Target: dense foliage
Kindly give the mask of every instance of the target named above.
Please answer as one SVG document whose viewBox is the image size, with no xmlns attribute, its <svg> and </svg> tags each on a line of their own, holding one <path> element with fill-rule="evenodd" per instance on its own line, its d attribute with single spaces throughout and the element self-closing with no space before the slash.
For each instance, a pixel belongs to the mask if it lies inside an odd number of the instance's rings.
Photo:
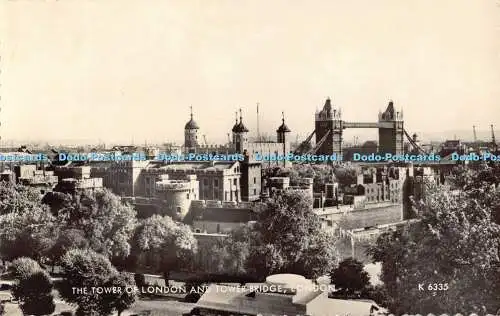
<svg viewBox="0 0 500 316">
<path fill-rule="evenodd" d="M 24 314 L 29 315 L 48 315 L 54 313 L 55 307 L 54 298 L 52 294 L 53 284 L 49 274 L 43 270 L 39 270 L 27 275 L 26 275 L 19 279 L 12 289 L 13 296 L 20 302 L 20 307 Z"/>
<path fill-rule="evenodd" d="M 335 248 L 336 238 L 322 229 L 319 217 L 312 210 L 310 197 L 301 192 L 286 191 L 277 195 L 261 207 L 258 213 L 256 222 L 233 232 L 231 237 L 223 242 L 221 246 L 215 248 L 214 264 L 220 266 L 220 270 L 234 271 L 240 274 L 246 273 L 261 279 L 271 274 L 280 273 L 296 273 L 312 278 L 319 277 L 330 271 L 336 266 L 338 255 Z"/>
<path fill-rule="evenodd" d="M 74 194 L 52 193 L 44 198 L 44 202 L 50 205 L 52 212 L 57 218 L 59 225 L 66 230 L 78 230 L 83 232 L 91 248 L 96 251 L 105 255 L 110 258 L 126 258 L 130 253 L 130 247 L 129 240 L 134 231 L 136 223 L 136 211 L 129 205 L 122 203 L 119 197 L 115 195 L 106 189 L 101 190 L 78 192 Z M 76 231 L 71 232 L 78 234 Z"/>
<path fill-rule="evenodd" d="M 365 271 L 362 263 L 352 258 L 348 258 L 339 263 L 338 267 L 331 272 L 330 276 L 331 282 L 335 287 L 335 295 L 344 298 L 359 298 L 363 292 L 367 290 L 370 284 L 369 274 Z"/>
<path fill-rule="evenodd" d="M 451 188 L 441 187 L 429 188 L 425 198 L 415 206 L 420 217 L 420 222 L 410 225 L 404 229 L 383 234 L 370 251 L 375 261 L 382 262 L 382 280 L 391 299 L 389 306 L 393 313 L 459 313 L 467 314 L 473 312 L 482 314 L 488 312 L 493 314 L 500 306 L 500 233 L 500 226 L 494 222 L 494 216 L 498 209 L 498 191 L 494 178 L 487 175 L 493 170 L 486 166 L 481 166 L 476 170 L 463 168 L 454 174 L 455 178 Z"/>
<path fill-rule="evenodd" d="M 136 229 L 133 239 L 133 247 L 132 254 L 136 259 L 138 264 L 150 268 L 159 273 L 163 273 L 165 280 L 168 281 L 170 272 L 186 266 L 191 263 L 193 257 L 197 250 L 197 242 L 190 228 L 183 224 L 176 223 L 171 217 L 165 216 L 154 215 L 140 222 Z"/>
<path fill-rule="evenodd" d="M 118 272 L 106 257 L 90 250 L 83 250 L 75 249 L 67 252 L 61 260 L 63 272 L 63 280 L 60 285 L 59 290 L 61 295 L 65 300 L 78 306 L 77 315 L 110 315 L 115 309 L 120 313 L 134 303 L 136 296 L 135 291 L 128 291 L 136 286 L 132 276 L 126 275 Z M 109 291 L 114 288 L 115 290 Z"/>
<path fill-rule="evenodd" d="M 9 269 L 12 277 L 18 280 L 26 278 L 36 272 L 43 270 L 40 266 L 38 262 L 30 258 L 25 257 L 21 257 L 14 260 L 11 265 Z"/>
<path fill-rule="evenodd" d="M 57 226 L 55 218 L 53 217 L 48 208 L 40 203 L 40 196 L 34 189 L 14 185 L 5 182 L 0 184 L 0 254 L 4 260 L 13 260 L 20 257 L 30 257 L 34 259 L 39 260 L 43 258 L 45 254 L 52 246 L 53 241 L 57 235 Z"/>
</svg>

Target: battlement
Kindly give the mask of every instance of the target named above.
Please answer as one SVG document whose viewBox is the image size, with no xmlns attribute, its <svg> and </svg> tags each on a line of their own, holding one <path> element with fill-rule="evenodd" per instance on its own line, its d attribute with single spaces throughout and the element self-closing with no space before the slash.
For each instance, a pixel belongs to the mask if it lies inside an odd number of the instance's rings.
<svg viewBox="0 0 500 316">
<path fill-rule="evenodd" d="M 199 150 L 225 150 L 229 151 L 234 150 L 233 146 L 232 145 L 218 144 L 210 144 L 206 145 L 198 145 L 196 148 Z"/>
<path fill-rule="evenodd" d="M 185 179 L 169 179 L 169 175 L 164 174 L 159 176 L 159 181 L 156 182 L 155 185 L 157 191 L 189 191 L 193 188 L 193 183 L 196 182 L 197 176 L 195 175 L 186 175 Z"/>
<path fill-rule="evenodd" d="M 245 149 L 249 152 L 270 153 L 272 153 L 276 151 L 281 152 L 283 149 L 283 143 L 273 142 L 250 142 L 245 145 Z M 289 148 L 289 142 L 285 142 L 285 146 Z"/>
<path fill-rule="evenodd" d="M 67 178 L 62 180 L 59 182 L 63 185 L 71 187 L 73 189 L 85 189 L 102 188 L 103 186 L 103 179 L 101 178 L 89 178 L 83 179 Z"/>
<path fill-rule="evenodd" d="M 186 168 L 178 167 L 180 168 L 175 168 L 175 164 L 174 166 L 168 168 L 168 171 L 175 174 L 183 174 L 187 175 L 192 174 L 194 171 L 198 174 L 228 174 L 233 173 L 233 171 L 229 169 L 224 169 L 220 170 L 215 168 L 214 166 L 201 169 L 194 169 Z"/>
<path fill-rule="evenodd" d="M 312 178 L 302 178 L 298 180 L 298 185 L 301 186 L 306 186 L 306 185 L 308 186 L 313 185 L 314 179 Z"/>
<path fill-rule="evenodd" d="M 198 208 L 198 209 L 209 208 L 252 208 L 254 205 L 254 203 L 248 202 L 225 201 L 214 200 L 195 200 L 191 201 L 191 207 Z"/>
<path fill-rule="evenodd" d="M 182 191 L 186 190 L 189 191 L 191 187 L 191 183 L 184 180 L 166 180 L 168 181 L 157 182 L 155 185 L 157 191 Z"/>
<path fill-rule="evenodd" d="M 270 177 L 269 180 L 269 184 L 284 184 L 288 185 L 290 182 L 290 181 L 289 177 Z"/>
</svg>

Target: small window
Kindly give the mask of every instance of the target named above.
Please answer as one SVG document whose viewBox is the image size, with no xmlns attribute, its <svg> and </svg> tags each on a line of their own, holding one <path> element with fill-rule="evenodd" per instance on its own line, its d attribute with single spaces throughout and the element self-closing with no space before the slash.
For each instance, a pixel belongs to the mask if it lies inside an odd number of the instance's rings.
<svg viewBox="0 0 500 316">
<path fill-rule="evenodd" d="M 237 178 L 233 179 L 233 183 L 236 187 L 237 183 L 237 179 L 235 179 Z"/>
<path fill-rule="evenodd" d="M 214 187 L 218 187 L 219 185 L 219 183 L 218 179 L 214 179 Z"/>
<path fill-rule="evenodd" d="M 190 198 L 190 194 L 188 192 L 186 198 L 189 199 Z"/>
<path fill-rule="evenodd" d="M 253 178 L 253 183 L 256 184 L 256 177 Z"/>
<path fill-rule="evenodd" d="M 176 211 L 177 211 L 178 214 L 181 213 L 181 207 L 177 207 Z"/>
<path fill-rule="evenodd" d="M 208 186 L 208 179 L 205 178 L 203 181 L 203 184 L 206 186 Z"/>
<path fill-rule="evenodd" d="M 257 190 L 255 188 L 253 191 L 254 196 L 255 195 L 257 194 Z"/>
<path fill-rule="evenodd" d="M 201 233 L 201 230 L 197 228 L 196 230 L 195 228 L 195 233 Z"/>
</svg>

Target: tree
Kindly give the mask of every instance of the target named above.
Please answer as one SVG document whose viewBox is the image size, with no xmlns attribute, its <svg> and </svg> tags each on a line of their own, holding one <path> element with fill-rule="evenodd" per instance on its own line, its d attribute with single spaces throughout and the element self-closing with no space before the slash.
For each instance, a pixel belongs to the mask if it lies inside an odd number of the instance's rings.
<svg viewBox="0 0 500 316">
<path fill-rule="evenodd" d="M 36 260 L 29 258 L 25 257 L 21 257 L 13 261 L 10 267 L 10 271 L 13 278 L 18 280 L 25 279 L 36 272 L 42 271 L 43 270 Z"/>
<path fill-rule="evenodd" d="M 2 181 L 0 184 L 0 215 L 3 215 L 13 213 L 22 213 L 26 210 L 28 210 L 35 207 L 39 207 L 41 199 L 39 191 L 33 188 L 21 185 L 14 184 L 7 182 Z"/>
<path fill-rule="evenodd" d="M 134 248 L 133 253 L 138 259 L 143 266 L 147 266 L 164 275 L 165 281 L 168 285 L 169 273 L 172 271 L 190 265 L 193 260 L 193 256 L 197 250 L 197 242 L 190 228 L 186 225 L 174 222 L 170 216 L 164 216 L 155 215 L 144 220 L 138 225 L 133 240 Z"/>
<path fill-rule="evenodd" d="M 64 212 L 67 208 L 71 207 L 71 204 L 73 199 L 70 193 L 66 193 L 54 191 L 50 191 L 45 194 L 42 199 L 42 203 L 49 206 L 54 216 L 56 216 L 62 211 Z"/>
<path fill-rule="evenodd" d="M 12 290 L 13 296 L 20 301 L 20 307 L 24 314 L 33 315 L 48 315 L 53 313 L 55 309 L 54 299 L 52 294 L 53 284 L 48 273 L 42 269 L 20 279 L 14 286 Z"/>
<path fill-rule="evenodd" d="M 40 261 L 44 257 L 47 251 L 52 245 L 58 230 L 54 218 L 47 207 L 41 204 L 40 196 L 31 189 L 21 186 L 16 186 L 4 183 L 0 183 L 0 253 L 5 260 L 13 260 L 19 257 L 30 257 Z"/>
<path fill-rule="evenodd" d="M 359 170 L 355 167 L 351 165 L 341 164 L 336 164 L 338 165 L 334 165 L 333 171 L 336 178 L 341 186 L 349 186 L 357 183 L 357 177 Z"/>
<path fill-rule="evenodd" d="M 331 274 L 331 283 L 335 285 L 336 293 L 342 297 L 351 298 L 358 296 L 370 286 L 369 274 L 364 269 L 362 263 L 352 258 L 348 258 L 339 263 L 339 265 Z"/>
<path fill-rule="evenodd" d="M 103 304 L 109 307 L 111 313 L 114 309 L 118 312 L 118 316 L 120 316 L 122 312 L 129 308 L 137 299 L 137 294 L 135 290 L 136 284 L 132 275 L 123 272 L 113 276 L 109 279 L 105 285 L 105 288 L 112 289 L 117 289 L 118 293 L 114 292 L 104 293 L 102 299 L 102 300 L 107 303 Z"/>
<path fill-rule="evenodd" d="M 249 235 L 245 239 L 249 244 L 249 255 L 246 264 L 247 271 L 262 278 L 270 274 L 284 272 L 301 274 L 311 278 L 319 277 L 329 271 L 337 264 L 337 254 L 334 247 L 335 237 L 323 231 L 319 217 L 312 210 L 310 197 L 302 192 L 285 191 L 279 194 L 265 204 L 258 212 L 258 218 L 254 228 L 250 230 Z"/>
<path fill-rule="evenodd" d="M 448 183 L 450 184 L 451 188 L 459 191 L 463 194 L 478 201 L 478 203 L 482 203 L 485 208 L 491 210 L 491 217 L 494 222 L 500 225 L 500 188 L 498 185 L 500 182 L 500 167 L 496 162 L 492 165 L 481 163 L 469 168 L 461 165 L 456 167 L 452 170 L 452 174 L 448 178 Z"/>
<path fill-rule="evenodd" d="M 78 305 L 77 315 L 108 315 L 115 310 L 122 311 L 132 304 L 135 299 L 135 292 L 130 292 L 130 288 L 136 287 L 133 280 L 124 274 L 119 274 L 106 257 L 91 250 L 85 250 L 75 249 L 67 252 L 61 259 L 61 264 L 63 271 L 63 280 L 60 285 L 60 290 L 61 296 L 68 302 Z M 120 290 L 112 291 L 113 287 Z"/>
<path fill-rule="evenodd" d="M 85 237 L 88 241 L 91 248 L 95 251 L 103 254 L 111 259 L 118 258 L 126 258 L 130 253 L 130 247 L 129 240 L 132 236 L 136 225 L 136 212 L 130 205 L 121 203 L 120 198 L 107 189 L 101 190 L 77 192 L 73 195 L 63 195 L 56 198 L 61 200 L 46 202 L 52 205 L 54 213 L 57 209 L 58 218 L 62 226 L 66 229 L 76 229 L 85 232 Z M 69 196 L 71 201 L 65 201 Z"/>
<path fill-rule="evenodd" d="M 82 230 L 76 229 L 67 229 L 62 231 L 52 247 L 49 252 L 49 256 L 54 265 L 67 251 L 73 249 L 87 249 L 89 246 L 89 241 L 86 239 L 85 234 Z"/>
<path fill-rule="evenodd" d="M 441 188 L 429 193 L 416 207 L 420 216 L 420 222 L 410 224 L 404 229 L 382 234 L 370 252 L 374 261 L 382 263 L 382 273 L 381 278 L 389 295 L 394 300 L 389 307 L 393 313 L 416 313 L 425 314 L 430 312 L 479 313 L 493 312 L 500 307 L 498 296 L 500 289 L 500 226 L 491 220 L 491 207 L 483 201 L 484 195 L 477 195 L 477 198 L 471 198 L 470 191 L 454 193 L 445 188 Z M 482 190 L 487 191 L 490 186 L 486 184 Z"/>
<path fill-rule="evenodd" d="M 246 274 L 245 266 L 249 253 L 248 227 L 244 226 L 242 228 L 236 229 L 226 238 L 215 240 L 214 244 L 208 247 L 199 246 L 198 254 L 203 254 L 208 262 L 203 262 L 199 269 L 205 272 L 222 274 L 237 275 L 242 275 Z"/>
</svg>

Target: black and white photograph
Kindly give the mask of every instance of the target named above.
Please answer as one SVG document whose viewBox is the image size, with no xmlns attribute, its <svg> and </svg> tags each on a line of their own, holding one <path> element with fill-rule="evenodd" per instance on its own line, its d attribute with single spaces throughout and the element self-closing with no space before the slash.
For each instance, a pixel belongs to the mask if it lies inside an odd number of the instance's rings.
<svg viewBox="0 0 500 316">
<path fill-rule="evenodd" d="M 499 0 L 4 0 L 0 2 L 0 316 L 430 316 L 500 316 L 500 4 Z"/>
</svg>

